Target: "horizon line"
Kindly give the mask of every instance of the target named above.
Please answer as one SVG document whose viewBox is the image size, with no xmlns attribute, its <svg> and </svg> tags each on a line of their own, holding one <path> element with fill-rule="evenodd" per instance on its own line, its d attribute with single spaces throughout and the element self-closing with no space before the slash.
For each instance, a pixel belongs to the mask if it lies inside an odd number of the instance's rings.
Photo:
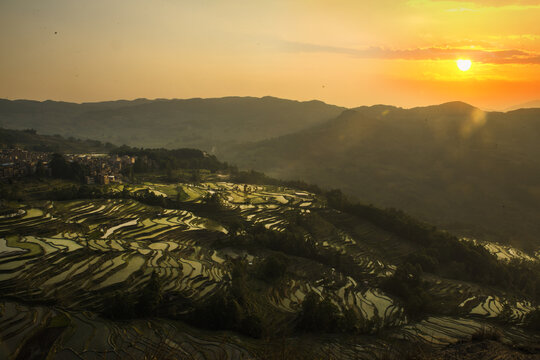
<svg viewBox="0 0 540 360">
<path fill-rule="evenodd" d="M 418 108 L 423 108 L 433 106 L 439 106 L 451 103 L 462 103 L 486 112 L 507 112 L 520 109 L 535 108 L 540 108 L 540 99 L 533 99 L 517 105 L 506 107 L 500 110 L 479 107 L 462 100 L 451 100 L 440 103 L 436 103 L 427 105 L 418 105 L 407 107 L 383 103 L 364 104 L 351 107 L 329 103 L 323 100 L 318 99 L 304 100 L 290 99 L 271 95 L 255 96 L 228 95 L 219 97 L 200 97 L 178 98 L 155 98 L 139 97 L 130 99 L 124 98 L 110 100 L 88 101 L 70 101 L 49 99 L 41 100 L 21 98 L 0 98 L 0 100 L 13 101 L 27 101 L 43 103 L 50 102 L 72 104 L 80 105 L 89 104 L 95 104 L 115 102 L 134 102 L 140 100 L 145 100 L 150 102 L 161 101 L 178 101 L 201 100 L 211 100 L 235 98 L 244 99 L 259 99 L 270 98 L 301 103 L 318 102 L 331 106 L 341 107 L 347 110 L 353 110 L 362 107 L 387 106 L 408 110 Z M 528 104 L 538 102 L 538 106 L 527 107 Z"/>
</svg>

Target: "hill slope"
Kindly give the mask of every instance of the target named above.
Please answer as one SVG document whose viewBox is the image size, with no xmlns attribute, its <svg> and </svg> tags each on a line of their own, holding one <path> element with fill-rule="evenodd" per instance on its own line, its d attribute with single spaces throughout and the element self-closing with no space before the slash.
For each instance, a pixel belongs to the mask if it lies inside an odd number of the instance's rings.
<svg viewBox="0 0 540 360">
<path fill-rule="evenodd" d="M 16 147 L 23 148 L 27 150 L 47 152 L 70 153 L 97 152 L 107 153 L 116 146 L 109 143 L 104 144 L 96 140 L 84 140 L 71 138 L 65 138 L 59 135 L 53 135 L 55 136 L 37 134 L 35 130 L 31 129 L 21 130 L 13 130 L 0 128 L 0 148 L 9 147 L 7 148 Z"/>
<path fill-rule="evenodd" d="M 345 109 L 316 101 L 300 102 L 269 97 L 259 98 L 243 97 L 226 97 L 228 98 L 173 100 L 148 100 L 120 101 L 80 104 L 49 101 L 42 102 L 22 100 L 12 101 L 0 99 L 0 125 L 7 128 L 20 129 L 33 128 L 44 134 L 56 134 L 89 138 L 115 143 L 135 146 L 176 148 L 183 147 L 199 148 L 209 151 L 219 149 L 223 144 L 257 140 L 278 136 L 297 131 L 335 117 Z"/>
<path fill-rule="evenodd" d="M 416 239 L 408 240 L 393 230 L 346 210 L 340 212 L 330 206 L 331 198 L 291 188 L 226 182 L 221 179 L 198 184 L 174 183 L 114 184 L 90 187 L 54 181 L 50 192 L 42 181 L 25 181 L 25 194 L 9 216 L 0 216 L 0 309 L 1 359 L 27 358 L 28 348 L 52 358 L 259 359 L 364 359 L 399 358 L 409 344 L 425 347 L 429 354 L 435 347 L 470 339 L 484 329 L 501 333 L 501 339 L 516 345 L 538 344 L 538 334 L 529 329 L 531 314 L 537 314 L 537 295 L 525 296 L 512 290 L 517 282 L 510 279 L 524 278 L 536 289 L 538 259 L 527 260 L 517 271 L 481 248 L 438 234 L 431 245 L 423 245 Z M 408 263 L 414 255 L 438 246 L 446 237 L 447 251 L 437 251 L 440 269 L 430 274 Z M 463 281 L 462 277 L 476 276 L 484 267 L 493 280 L 511 275 L 506 284 Z M 402 293 L 393 285 L 397 280 L 409 293 Z M 458 249 L 467 251 L 463 257 L 452 253 Z M 60 202 L 58 195 L 62 193 L 71 195 Z"/>
<path fill-rule="evenodd" d="M 344 112 L 337 118 L 319 126 L 292 134 L 231 149 L 222 157 L 239 165 L 263 171 L 272 176 L 288 179 L 299 178 L 328 187 L 338 187 L 362 200 L 383 206 L 400 208 L 442 226 L 464 234 L 483 236 L 490 235 L 497 240 L 509 240 L 523 245 L 540 242 L 537 235 L 540 229 L 540 144 L 537 139 L 540 134 L 540 109 L 524 109 L 506 113 L 486 113 L 467 104 L 456 102 L 435 106 L 407 109 L 385 106 L 362 107 Z"/>
</svg>

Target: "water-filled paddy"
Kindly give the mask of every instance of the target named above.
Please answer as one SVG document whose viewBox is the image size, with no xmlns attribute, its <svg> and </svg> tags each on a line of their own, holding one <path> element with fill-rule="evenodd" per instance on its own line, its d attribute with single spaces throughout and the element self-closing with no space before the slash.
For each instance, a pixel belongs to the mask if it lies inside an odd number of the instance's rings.
<svg viewBox="0 0 540 360">
<path fill-rule="evenodd" d="M 172 331 L 166 340 L 170 347 L 191 354 L 208 353 L 247 354 L 249 346 L 222 345 L 207 333 L 199 337 L 169 328 L 163 323 L 150 320 L 114 323 L 97 316 L 102 306 L 101 301 L 116 292 L 133 295 L 141 292 L 153 271 L 157 274 L 165 291 L 184 296 L 193 301 L 207 299 L 231 285 L 230 258 L 244 258 L 254 269 L 264 257 L 275 250 L 233 247 L 214 248 L 213 244 L 229 235 L 227 221 L 197 210 L 195 205 L 186 210 L 161 208 L 126 199 L 98 199 L 49 203 L 46 208 L 27 206 L 25 216 L 0 219 L 0 259 L 8 259 L 0 265 L 0 292 L 23 299 L 50 301 L 59 298 L 71 318 L 71 329 L 58 341 L 58 354 L 94 354 L 98 358 L 106 353 L 111 355 L 141 354 L 144 344 L 158 344 L 157 330 Z M 300 256 L 292 258 L 283 289 L 264 284 L 262 303 L 279 319 L 294 319 L 307 295 L 312 292 L 328 298 L 341 312 L 349 308 L 365 319 L 379 319 L 383 323 L 391 323 L 396 336 L 439 344 L 451 343 L 468 337 L 486 321 L 497 320 L 507 299 L 479 287 L 464 289 L 447 287 L 443 281 L 438 283 L 441 293 L 460 294 L 454 308 L 461 318 L 435 316 L 413 323 L 405 316 L 399 300 L 384 293 L 376 284 L 378 278 L 391 275 L 400 256 L 410 251 L 392 236 L 371 224 L 360 222 L 341 228 L 340 223 L 351 224 L 334 212 L 328 223 L 332 231 L 310 233 L 306 238 L 313 239 L 318 250 L 354 254 L 353 259 L 362 272 L 358 280 Z M 219 194 L 225 210 L 233 213 L 245 222 L 244 226 L 260 225 L 272 230 L 281 231 L 296 224 L 297 217 L 319 212 L 325 203 L 312 194 L 284 188 L 257 186 L 238 184 L 221 182 L 202 184 L 147 184 L 128 188 L 132 192 L 151 190 L 158 195 L 175 199 L 179 185 L 188 194 L 187 203 L 200 202 L 209 194 Z M 21 318 L 9 317 L 22 325 L 17 329 L 0 318 L 0 327 L 13 330 L 23 338 L 27 337 L 36 313 L 26 308 Z M 524 298 L 510 302 L 513 318 L 518 323 L 535 307 Z M 488 248 L 502 259 L 525 256 L 513 250 L 494 245 Z M 62 221 L 70 225 L 40 236 L 40 229 Z M 21 236 L 5 236 L 15 223 Z"/>
</svg>

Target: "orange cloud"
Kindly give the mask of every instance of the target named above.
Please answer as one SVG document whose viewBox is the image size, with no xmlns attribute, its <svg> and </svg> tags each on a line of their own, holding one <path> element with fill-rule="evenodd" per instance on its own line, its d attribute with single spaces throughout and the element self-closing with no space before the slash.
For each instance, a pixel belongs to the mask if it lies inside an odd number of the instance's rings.
<svg viewBox="0 0 540 360">
<path fill-rule="evenodd" d="M 538 0 L 515 0 L 511 1 L 505 0 L 431 0 L 431 2 L 443 2 L 447 3 L 451 2 L 458 3 L 464 3 L 473 4 L 491 7 L 500 7 L 520 5 L 525 5 L 538 6 L 539 4 Z"/>
<path fill-rule="evenodd" d="M 282 48 L 283 50 L 291 52 L 311 52 L 344 54 L 360 58 L 387 59 L 424 60 L 453 60 L 459 58 L 467 58 L 479 63 L 496 64 L 540 64 L 540 55 L 535 53 L 522 50 L 511 49 L 509 50 L 496 50 L 446 47 L 442 48 L 435 47 L 408 49 L 390 49 L 379 47 L 372 47 L 365 49 L 357 49 L 322 45 L 294 42 L 284 42 Z"/>
</svg>

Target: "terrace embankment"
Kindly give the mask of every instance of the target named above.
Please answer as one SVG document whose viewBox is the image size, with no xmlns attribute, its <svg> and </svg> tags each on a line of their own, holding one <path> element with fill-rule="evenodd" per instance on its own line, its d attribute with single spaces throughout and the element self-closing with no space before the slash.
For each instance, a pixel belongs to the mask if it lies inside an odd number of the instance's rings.
<svg viewBox="0 0 540 360">
<path fill-rule="evenodd" d="M 171 184 L 111 185 L 100 192 L 100 198 L 85 198 L 63 201 L 39 201 L 20 204 L 15 216 L 0 218 L 0 339 L 0 357 L 15 359 L 40 331 L 60 322 L 55 331 L 59 332 L 46 352 L 53 358 L 161 358 L 212 359 L 277 358 L 287 353 L 292 358 L 375 359 L 385 355 L 384 349 L 415 343 L 441 347 L 469 339 L 483 328 L 501 329 L 501 341 L 514 344 L 529 344 L 539 341 L 539 335 L 525 327 L 528 314 L 538 308 L 532 299 L 493 287 L 426 274 L 422 278 L 422 287 L 430 294 L 433 304 L 422 316 L 410 316 L 400 296 L 384 290 L 384 281 L 393 276 L 402 261 L 422 247 L 370 222 L 328 207 L 326 199 L 311 193 L 283 187 L 215 182 L 198 184 Z M 308 298 L 325 299 L 321 304 L 331 310 L 330 319 L 339 319 L 334 334 L 325 334 L 324 329 L 299 330 Z M 204 314 L 214 314 L 212 304 L 221 304 L 234 319 L 210 331 L 203 321 Z"/>
</svg>

